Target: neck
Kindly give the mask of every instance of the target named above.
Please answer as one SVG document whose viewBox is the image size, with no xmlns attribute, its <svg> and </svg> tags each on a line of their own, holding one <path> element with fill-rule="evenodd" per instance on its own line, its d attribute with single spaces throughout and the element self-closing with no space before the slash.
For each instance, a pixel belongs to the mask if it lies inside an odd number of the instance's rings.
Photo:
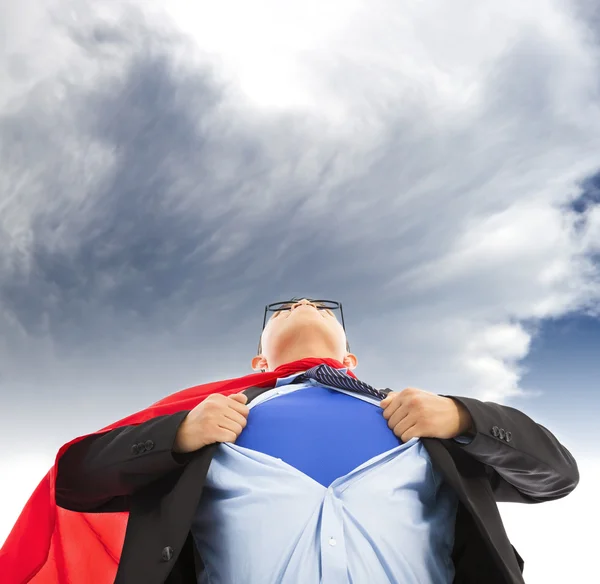
<svg viewBox="0 0 600 584">
<path fill-rule="evenodd" d="M 302 348 L 297 346 L 293 346 L 277 355 L 269 360 L 267 371 L 273 371 L 282 365 L 293 362 L 306 359 L 323 359 L 334 360 L 344 366 L 342 361 L 343 357 L 325 348 L 319 348 L 315 347 L 311 348 Z"/>
<path fill-rule="evenodd" d="M 325 364 L 337 369 L 344 368 L 345 366 L 342 362 L 337 359 L 328 357 L 315 357 L 311 356 L 281 364 L 272 370 L 273 372 L 277 373 L 278 377 L 285 377 L 299 371 L 304 371 L 320 364 Z"/>
</svg>

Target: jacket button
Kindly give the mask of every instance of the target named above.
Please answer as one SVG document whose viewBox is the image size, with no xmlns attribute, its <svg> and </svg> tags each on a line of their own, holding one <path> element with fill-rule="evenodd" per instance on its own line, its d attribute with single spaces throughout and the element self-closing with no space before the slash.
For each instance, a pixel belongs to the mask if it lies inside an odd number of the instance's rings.
<svg viewBox="0 0 600 584">
<path fill-rule="evenodd" d="M 493 426 L 492 430 L 491 431 L 494 436 L 494 437 L 498 437 L 499 433 L 499 429 L 498 426 Z"/>
<path fill-rule="evenodd" d="M 146 450 L 148 451 L 154 448 L 154 443 L 152 440 L 148 440 L 144 443 L 145 449 Z"/>
<path fill-rule="evenodd" d="M 131 447 L 131 453 L 135 455 L 139 454 L 138 453 L 138 446 L 137 444 L 133 444 Z"/>
<path fill-rule="evenodd" d="M 511 432 L 506 432 L 505 438 L 506 442 L 510 442 L 512 436 Z"/>
<path fill-rule="evenodd" d="M 499 433 L 499 438 L 502 440 L 504 440 L 506 433 L 504 429 L 502 428 L 500 428 Z"/>
<path fill-rule="evenodd" d="M 172 547 L 171 546 L 168 546 L 164 547 L 161 553 L 162 560 L 165 561 L 169 561 L 173 558 L 174 552 Z"/>
<path fill-rule="evenodd" d="M 143 453 L 146 449 L 145 448 L 145 444 L 142 442 L 137 444 L 138 452 L 139 454 Z"/>
</svg>

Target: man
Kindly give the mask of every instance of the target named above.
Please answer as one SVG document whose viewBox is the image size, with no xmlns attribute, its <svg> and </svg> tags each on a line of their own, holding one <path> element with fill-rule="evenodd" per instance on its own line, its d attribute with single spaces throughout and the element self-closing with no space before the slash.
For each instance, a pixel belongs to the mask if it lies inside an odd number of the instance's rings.
<svg viewBox="0 0 600 584">
<path fill-rule="evenodd" d="M 438 584 L 522 583 L 523 561 L 507 539 L 496 504 L 500 501 L 535 503 L 564 497 L 576 487 L 579 477 L 576 463 L 566 448 L 545 428 L 513 408 L 471 398 L 442 396 L 411 388 L 396 392 L 372 388 L 352 374 L 358 359 L 349 351 L 340 304 L 303 298 L 267 306 L 274 313 L 262 331 L 259 353 L 252 361 L 257 385 L 232 393 L 235 384 L 211 394 L 194 407 L 92 435 L 69 445 L 58 458 L 56 503 L 77 513 L 128 512 L 129 518 L 115 580 L 118 584 L 186 583 L 261 584 L 276 583 L 427 583 Z M 334 314 L 337 307 L 342 315 L 342 325 Z"/>
</svg>

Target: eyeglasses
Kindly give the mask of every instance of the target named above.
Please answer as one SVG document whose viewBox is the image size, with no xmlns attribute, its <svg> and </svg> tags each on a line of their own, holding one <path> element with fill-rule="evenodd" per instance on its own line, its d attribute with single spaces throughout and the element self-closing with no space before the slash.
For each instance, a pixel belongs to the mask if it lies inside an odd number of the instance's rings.
<svg viewBox="0 0 600 584">
<path fill-rule="evenodd" d="M 290 300 L 273 303 L 265 306 L 261 336 L 266 325 L 268 312 L 278 312 L 284 310 L 289 310 L 301 300 L 303 299 L 307 300 L 319 310 L 329 310 L 333 311 L 339 309 L 342 326 L 345 332 L 345 326 L 343 314 L 342 303 L 340 302 L 328 300 L 316 300 L 308 298 L 294 298 Z M 258 355 L 260 355 L 262 351 L 261 338 L 259 338 L 258 349 Z M 348 341 L 346 344 L 346 349 L 349 353 L 350 349 Z"/>
</svg>

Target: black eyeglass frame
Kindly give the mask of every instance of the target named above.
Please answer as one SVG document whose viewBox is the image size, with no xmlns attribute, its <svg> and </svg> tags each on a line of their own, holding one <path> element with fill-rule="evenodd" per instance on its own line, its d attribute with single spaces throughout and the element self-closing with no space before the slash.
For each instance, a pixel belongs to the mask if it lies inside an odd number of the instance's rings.
<svg viewBox="0 0 600 584">
<path fill-rule="evenodd" d="M 342 303 L 337 301 L 319 299 L 317 300 L 303 297 L 303 298 L 316 306 L 318 310 L 323 310 L 327 309 L 331 310 L 335 310 L 339 309 L 341 318 L 341 323 L 344 331 L 346 331 L 343 313 Z M 291 299 L 293 300 L 281 301 L 269 304 L 265 306 L 262 329 L 261 330 L 261 337 L 267 322 L 267 312 L 278 312 L 284 310 L 291 310 L 291 307 L 296 304 L 301 300 Z M 260 355 L 262 350 L 261 339 L 259 337 L 258 350 L 257 354 Z M 346 346 L 346 350 L 350 352 L 350 346 L 347 340 Z M 320 305 L 317 303 L 329 303 L 324 305 Z"/>
</svg>

